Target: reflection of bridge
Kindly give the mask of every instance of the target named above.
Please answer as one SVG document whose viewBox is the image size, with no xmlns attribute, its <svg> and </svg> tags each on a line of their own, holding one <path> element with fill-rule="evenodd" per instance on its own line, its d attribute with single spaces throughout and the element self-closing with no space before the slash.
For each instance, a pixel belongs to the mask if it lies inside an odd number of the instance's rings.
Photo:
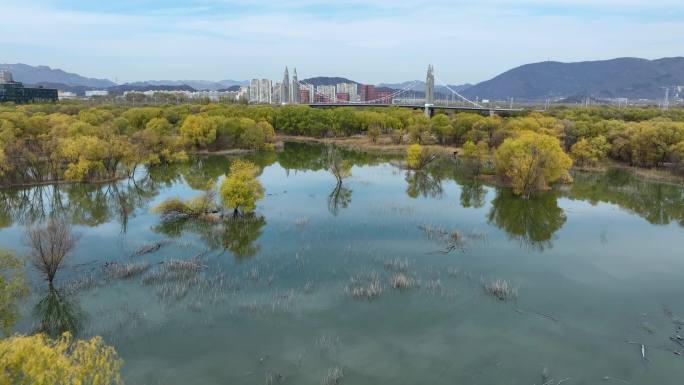
<svg viewBox="0 0 684 385">
<path fill-rule="evenodd" d="M 490 107 L 481 104 L 470 100 L 452 88 L 447 84 L 440 81 L 444 87 L 451 93 L 452 98 L 448 98 L 440 100 L 435 100 L 435 95 L 434 91 L 435 79 L 434 68 L 431 64 L 428 68 L 425 85 L 425 94 L 424 98 L 418 99 L 409 97 L 413 91 L 418 82 L 414 81 L 403 88 L 392 93 L 373 100 L 355 101 L 348 101 L 340 100 L 333 102 L 322 102 L 304 103 L 312 107 L 325 108 L 344 106 L 367 107 L 399 107 L 415 109 L 424 109 L 427 116 L 432 116 L 435 110 L 452 110 L 493 114 L 509 114 L 520 111 L 522 109 Z M 302 82 L 298 82 L 303 86 L 309 89 L 313 89 L 317 96 L 321 96 L 323 100 L 329 99 L 329 95 L 318 92 L 313 85 Z"/>
</svg>

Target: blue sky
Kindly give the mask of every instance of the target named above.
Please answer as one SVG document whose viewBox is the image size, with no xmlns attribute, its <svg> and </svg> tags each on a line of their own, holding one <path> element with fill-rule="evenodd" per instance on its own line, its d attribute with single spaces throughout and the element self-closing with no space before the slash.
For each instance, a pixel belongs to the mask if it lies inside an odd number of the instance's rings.
<svg viewBox="0 0 684 385">
<path fill-rule="evenodd" d="M 484 0 L 477 1 L 439 0 L 424 2 L 408 0 L 185 0 L 2 0 L 3 19 L 0 25 L 0 62 L 48 65 L 87 76 L 116 79 L 120 82 L 159 79 L 246 79 L 254 77 L 280 78 L 284 65 L 298 68 L 301 77 L 323 75 L 345 76 L 365 83 L 394 82 L 423 78 L 427 64 L 434 63 L 438 78 L 451 84 L 482 81 L 518 65 L 545 60 L 576 61 L 604 59 L 626 56 L 653 58 L 684 55 L 684 5 L 681 0 Z"/>
</svg>

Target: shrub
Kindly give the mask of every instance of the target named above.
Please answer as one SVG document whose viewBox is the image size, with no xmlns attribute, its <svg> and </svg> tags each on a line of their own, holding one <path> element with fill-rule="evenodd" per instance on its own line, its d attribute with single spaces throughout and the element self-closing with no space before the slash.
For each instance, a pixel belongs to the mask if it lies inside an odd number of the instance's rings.
<svg viewBox="0 0 684 385">
<path fill-rule="evenodd" d="M 220 190 L 221 198 L 225 206 L 234 210 L 234 216 L 238 216 L 240 208 L 244 214 L 248 214 L 254 211 L 257 201 L 263 198 L 264 194 L 264 190 L 262 185 L 256 178 L 257 168 L 252 162 L 240 160 L 236 160 L 231 166 L 229 175 L 224 180 L 221 185 Z"/>
<path fill-rule="evenodd" d="M 74 341 L 70 333 L 64 333 L 60 338 L 53 340 L 42 334 L 27 336 L 16 335 L 0 341 L 0 384 L 25 385 L 70 385 L 74 384 L 105 385 L 123 384 L 120 374 L 122 364 L 113 347 L 105 345 L 101 337 L 94 337 L 89 340 L 80 340 Z"/>
<path fill-rule="evenodd" d="M 549 184 L 558 180 L 562 177 L 568 175 L 568 171 L 572 164 L 572 160 L 562 149 L 558 140 L 550 136 L 529 131 L 523 131 L 514 138 L 506 139 L 495 153 L 495 165 L 498 173 L 509 180 L 515 194 L 520 195 L 525 198 L 529 198 L 532 193 L 536 191 L 547 189 Z"/>
<path fill-rule="evenodd" d="M 424 158 L 424 152 L 422 146 L 419 144 L 412 144 L 407 149 L 407 153 L 406 160 L 408 168 L 413 169 L 419 169 L 423 166 Z"/>
<path fill-rule="evenodd" d="M 571 147 L 571 155 L 578 165 L 582 166 L 587 165 L 594 165 L 605 158 L 610 148 L 610 146 L 604 136 L 598 136 L 590 139 L 583 138 L 581 139 Z"/>
</svg>

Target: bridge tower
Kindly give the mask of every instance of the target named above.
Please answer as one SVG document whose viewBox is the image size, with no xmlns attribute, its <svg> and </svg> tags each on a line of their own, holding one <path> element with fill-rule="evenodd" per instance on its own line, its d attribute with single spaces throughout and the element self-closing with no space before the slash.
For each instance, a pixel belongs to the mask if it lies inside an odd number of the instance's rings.
<svg viewBox="0 0 684 385">
<path fill-rule="evenodd" d="M 430 117 L 432 112 L 432 108 L 434 105 L 434 69 L 431 63 L 428 67 L 426 80 L 425 99 L 425 112 L 426 116 Z"/>
</svg>

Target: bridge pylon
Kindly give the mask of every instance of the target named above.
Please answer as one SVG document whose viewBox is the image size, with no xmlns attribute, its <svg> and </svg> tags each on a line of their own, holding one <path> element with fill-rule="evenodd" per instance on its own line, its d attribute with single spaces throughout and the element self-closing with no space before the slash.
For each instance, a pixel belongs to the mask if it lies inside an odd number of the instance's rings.
<svg viewBox="0 0 684 385">
<path fill-rule="evenodd" d="M 432 109 L 434 105 L 434 67 L 430 64 L 428 67 L 426 79 L 425 98 L 425 113 L 427 117 L 431 117 Z"/>
</svg>

